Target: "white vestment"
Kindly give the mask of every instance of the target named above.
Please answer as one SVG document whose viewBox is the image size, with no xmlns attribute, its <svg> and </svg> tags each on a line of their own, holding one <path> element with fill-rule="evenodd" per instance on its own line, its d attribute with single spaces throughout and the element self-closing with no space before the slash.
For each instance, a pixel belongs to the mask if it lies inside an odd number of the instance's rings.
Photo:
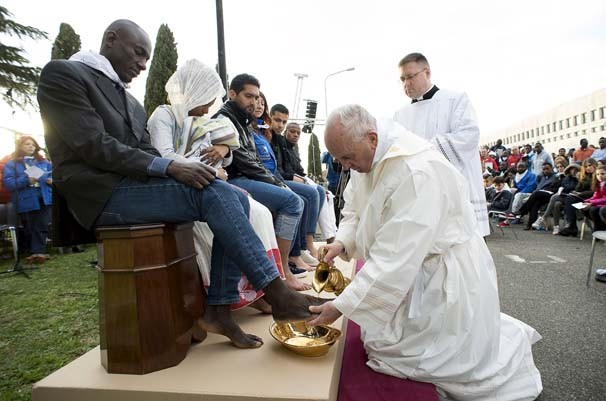
<svg viewBox="0 0 606 401">
<path fill-rule="evenodd" d="M 345 206 L 336 239 L 344 244 L 346 257 L 365 259 L 365 265 L 333 304 L 346 316 L 361 326 L 364 345 L 368 355 L 368 366 L 378 372 L 399 377 L 434 383 L 443 399 L 508 401 L 534 399 L 542 390 L 540 374 L 533 363 L 531 345 L 541 337 L 533 328 L 500 312 L 496 273 L 494 263 L 482 236 L 478 233 L 464 178 L 431 144 L 417 137 L 392 120 L 379 122 L 379 139 L 378 154 L 369 173 L 353 173 L 344 194 Z M 381 141 L 392 144 L 381 152 Z"/>
<path fill-rule="evenodd" d="M 478 153 L 480 142 L 480 134 L 476 119 L 475 112 L 466 94 L 441 89 L 436 92 L 432 98 L 407 105 L 395 113 L 394 119 L 413 133 L 433 143 L 437 148 L 467 179 L 470 190 L 470 196 L 478 224 L 478 230 L 484 237 L 490 234 L 485 194 L 482 177 L 482 169 Z"/>
</svg>

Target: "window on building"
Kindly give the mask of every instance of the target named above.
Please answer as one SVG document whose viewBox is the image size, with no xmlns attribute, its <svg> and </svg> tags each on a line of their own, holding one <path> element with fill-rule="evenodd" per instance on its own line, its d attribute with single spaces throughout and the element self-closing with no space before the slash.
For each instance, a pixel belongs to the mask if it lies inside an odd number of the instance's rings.
<svg viewBox="0 0 606 401">
<path fill-rule="evenodd" d="M 581 114 L 581 124 L 585 124 L 587 121 L 587 114 L 586 112 Z"/>
<path fill-rule="evenodd" d="M 570 118 L 566 118 L 566 128 L 570 128 Z"/>
<path fill-rule="evenodd" d="M 606 111 L 606 107 L 601 107 L 599 110 L 599 115 L 600 117 L 598 118 L 602 119 L 605 118 Z"/>
<path fill-rule="evenodd" d="M 562 135 L 564 134 L 560 135 L 560 140 L 563 140 L 564 139 L 564 135 Z"/>
<path fill-rule="evenodd" d="M 547 141 L 548 143 L 551 142 L 551 138 L 548 138 Z"/>
<path fill-rule="evenodd" d="M 605 125 L 601 125 L 600 127 L 600 131 L 604 131 L 606 126 Z"/>
<path fill-rule="evenodd" d="M 578 116 L 576 115 L 574 116 L 573 117 L 573 125 L 576 126 L 578 125 Z"/>
<path fill-rule="evenodd" d="M 575 138 L 576 137 L 578 136 L 578 132 L 577 130 L 574 134 Z"/>
<path fill-rule="evenodd" d="M 590 119 L 592 122 L 595 121 L 596 113 L 597 110 L 591 110 L 590 115 Z"/>
<path fill-rule="evenodd" d="M 552 125 L 552 131 L 555 132 L 556 130 L 556 122 L 553 122 Z"/>
<path fill-rule="evenodd" d="M 541 135 L 544 135 L 544 127 L 543 125 L 540 129 Z"/>
<path fill-rule="evenodd" d="M 560 120 L 559 123 L 559 130 L 562 130 L 563 128 L 563 120 Z"/>
<path fill-rule="evenodd" d="M 592 127 L 591 130 L 592 133 L 595 133 L 597 131 L 597 127 Z"/>
<path fill-rule="evenodd" d="M 549 123 L 546 127 L 547 129 L 547 133 L 550 133 L 550 129 L 551 125 Z"/>
</svg>

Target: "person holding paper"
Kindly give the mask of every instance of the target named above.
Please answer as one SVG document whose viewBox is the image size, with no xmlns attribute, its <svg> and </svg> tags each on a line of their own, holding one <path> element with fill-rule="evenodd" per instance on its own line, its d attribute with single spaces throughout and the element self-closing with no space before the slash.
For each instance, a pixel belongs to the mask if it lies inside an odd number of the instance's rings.
<svg viewBox="0 0 606 401">
<path fill-rule="evenodd" d="M 51 220 L 52 190 L 51 163 L 40 154 L 41 148 L 34 138 L 27 136 L 21 136 L 17 142 L 13 157 L 5 166 L 3 172 L 3 184 L 11 193 L 11 200 L 20 216 L 25 229 L 25 243 L 21 245 L 32 254 L 26 260 L 31 263 L 43 263 L 51 257 L 46 253 L 46 242 L 48 235 L 48 226 Z"/>
</svg>

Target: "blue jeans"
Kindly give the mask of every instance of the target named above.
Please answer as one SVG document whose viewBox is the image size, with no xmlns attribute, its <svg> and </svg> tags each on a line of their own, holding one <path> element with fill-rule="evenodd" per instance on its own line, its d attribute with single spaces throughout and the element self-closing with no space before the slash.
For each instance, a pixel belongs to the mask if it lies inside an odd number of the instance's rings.
<svg viewBox="0 0 606 401">
<path fill-rule="evenodd" d="M 275 215 L 274 228 L 277 237 L 291 241 L 295 239 L 298 222 L 300 221 L 303 210 L 303 201 L 293 192 L 275 185 L 259 181 L 252 180 L 245 177 L 237 177 L 229 180 L 229 183 L 242 188 L 248 192 L 257 201 L 265 206 Z"/>
<path fill-rule="evenodd" d="M 169 178 L 151 178 L 146 182 L 136 181 L 125 177 L 114 190 L 102 213 L 97 220 L 96 225 L 115 225 L 153 223 L 159 222 L 176 223 L 195 221 L 202 221 L 207 223 L 214 235 L 211 261 L 210 286 L 207 299 L 209 305 L 225 305 L 239 302 L 238 282 L 243 271 L 256 290 L 264 288 L 272 281 L 279 278 L 279 274 L 268 258 L 263 245 L 248 221 L 249 206 L 247 195 L 218 179 L 202 190 L 198 190 Z"/>
<path fill-rule="evenodd" d="M 46 254 L 46 244 L 48 236 L 48 226 L 51 221 L 52 213 L 52 206 L 40 204 L 40 210 L 31 211 L 23 213 L 20 213 L 24 226 L 25 235 L 29 241 L 29 250 L 31 254 Z"/>
<path fill-rule="evenodd" d="M 304 201 L 304 207 L 302 216 L 299 224 L 296 238 L 291 249 L 290 256 L 300 256 L 302 249 L 307 249 L 306 242 L 306 235 L 315 233 L 320 209 L 325 201 L 325 190 L 321 187 L 316 185 L 315 187 L 307 184 L 290 181 L 286 181 L 286 185 Z"/>
</svg>

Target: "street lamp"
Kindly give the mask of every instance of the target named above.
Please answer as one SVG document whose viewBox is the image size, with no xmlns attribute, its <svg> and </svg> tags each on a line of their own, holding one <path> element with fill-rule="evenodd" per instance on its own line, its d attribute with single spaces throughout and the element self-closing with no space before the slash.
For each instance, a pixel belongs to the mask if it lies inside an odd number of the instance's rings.
<svg viewBox="0 0 606 401">
<path fill-rule="evenodd" d="M 355 70 L 355 67 L 349 67 L 351 68 L 344 69 L 330 74 L 326 76 L 324 82 L 325 102 L 325 107 L 326 117 L 328 117 L 328 113 L 327 94 L 327 79 L 330 77 L 341 73 Z"/>
</svg>

